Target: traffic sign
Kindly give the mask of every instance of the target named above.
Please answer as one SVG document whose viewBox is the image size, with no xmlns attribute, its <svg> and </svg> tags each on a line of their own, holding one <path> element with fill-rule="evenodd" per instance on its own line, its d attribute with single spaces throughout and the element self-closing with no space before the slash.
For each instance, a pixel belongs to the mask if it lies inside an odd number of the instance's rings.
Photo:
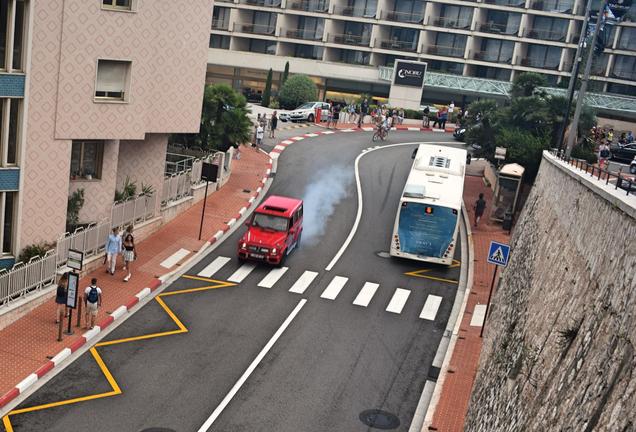
<svg viewBox="0 0 636 432">
<path fill-rule="evenodd" d="M 67 292 L 67 299 L 66 306 L 72 309 L 76 308 L 78 303 L 79 277 L 78 273 L 68 273 Z"/>
<path fill-rule="evenodd" d="M 506 266 L 508 262 L 510 253 L 510 246 L 506 244 L 500 243 L 495 241 L 491 241 L 487 259 L 488 263 L 494 264 L 500 266 Z"/>
<path fill-rule="evenodd" d="M 71 249 L 70 248 L 68 252 L 67 265 L 68 267 L 74 270 L 81 271 L 83 266 L 83 260 L 84 254 L 82 251 Z"/>
</svg>

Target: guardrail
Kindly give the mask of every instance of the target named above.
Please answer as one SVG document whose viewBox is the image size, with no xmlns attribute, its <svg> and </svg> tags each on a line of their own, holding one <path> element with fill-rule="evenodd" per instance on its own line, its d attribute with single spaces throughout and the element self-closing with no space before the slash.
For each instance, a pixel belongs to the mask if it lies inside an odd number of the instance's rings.
<svg viewBox="0 0 636 432">
<path fill-rule="evenodd" d="M 42 257 L 35 257 L 25 264 L 20 262 L 15 264 L 12 269 L 0 271 L 0 306 L 8 305 L 12 302 L 17 300 L 32 292 L 37 291 L 55 282 L 56 268 L 57 270 L 55 250 L 50 250 Z"/>
<path fill-rule="evenodd" d="M 111 212 L 111 216 L 110 227 L 123 227 L 132 224 L 150 219 L 154 216 L 157 198 L 155 193 L 151 195 L 142 195 L 113 205 Z"/>
<path fill-rule="evenodd" d="M 191 177 L 191 169 L 180 173 L 174 174 L 164 179 L 162 199 L 162 205 L 165 206 L 170 202 L 178 200 L 190 195 Z"/>
<path fill-rule="evenodd" d="M 616 191 L 619 187 L 620 188 L 626 191 L 626 195 L 634 194 L 636 191 L 636 182 L 633 177 L 628 177 L 624 176 L 620 168 L 618 173 L 613 173 L 606 169 L 604 169 L 589 163 L 585 160 L 568 157 L 561 153 L 555 149 L 549 150 L 554 156 L 563 161 L 588 174 L 592 177 L 596 177 L 599 182 L 605 180 L 605 185 L 613 184 Z"/>
</svg>

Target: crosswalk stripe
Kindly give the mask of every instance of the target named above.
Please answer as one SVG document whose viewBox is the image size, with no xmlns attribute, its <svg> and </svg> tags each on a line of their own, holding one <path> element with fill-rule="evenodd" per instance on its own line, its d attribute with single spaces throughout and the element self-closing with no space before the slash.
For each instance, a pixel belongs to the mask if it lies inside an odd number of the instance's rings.
<svg viewBox="0 0 636 432">
<path fill-rule="evenodd" d="M 427 320 L 434 321 L 438 310 L 442 300 L 442 297 L 434 295 L 429 295 L 426 301 L 419 318 Z"/>
<path fill-rule="evenodd" d="M 410 294 L 410 290 L 403 289 L 401 288 L 397 288 L 394 293 L 386 309 L 387 312 L 395 313 L 400 314 Z"/>
<path fill-rule="evenodd" d="M 283 267 L 277 268 L 271 270 L 258 284 L 259 287 L 272 288 L 275 283 L 283 276 L 288 269 L 288 267 Z"/>
<path fill-rule="evenodd" d="M 189 254 L 190 254 L 190 251 L 186 249 L 181 248 L 176 252 L 174 253 L 159 264 L 161 266 L 165 268 L 170 268 L 177 264 L 179 261 Z"/>
<path fill-rule="evenodd" d="M 317 272 L 309 271 L 305 271 L 297 281 L 293 285 L 289 290 L 289 292 L 301 294 L 306 290 L 313 281 L 318 274 Z"/>
<path fill-rule="evenodd" d="M 348 278 L 340 276 L 335 276 L 323 292 L 320 297 L 323 298 L 333 300 L 335 299 L 348 280 Z"/>
<path fill-rule="evenodd" d="M 358 306 L 367 307 L 374 295 L 376 291 L 379 286 L 380 285 L 376 283 L 366 282 L 361 290 L 353 302 L 353 304 Z"/>
<path fill-rule="evenodd" d="M 228 281 L 238 283 L 242 282 L 252 271 L 257 265 L 253 263 L 245 263 L 231 275 L 228 279 Z"/>
<path fill-rule="evenodd" d="M 222 268 L 226 264 L 232 259 L 230 257 L 219 256 L 207 266 L 203 270 L 198 273 L 198 276 L 208 278 L 210 277 Z"/>
</svg>

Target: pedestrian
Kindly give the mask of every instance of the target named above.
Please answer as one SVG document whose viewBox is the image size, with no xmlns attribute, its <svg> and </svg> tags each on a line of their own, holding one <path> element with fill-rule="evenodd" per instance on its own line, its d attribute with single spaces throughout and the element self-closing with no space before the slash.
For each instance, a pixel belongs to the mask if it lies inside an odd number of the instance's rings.
<svg viewBox="0 0 636 432">
<path fill-rule="evenodd" d="M 600 169 L 607 168 L 608 161 L 611 155 L 610 150 L 610 148 L 605 140 L 603 140 L 599 148 L 599 165 Z"/>
<path fill-rule="evenodd" d="M 362 106 L 360 105 L 357 109 L 356 116 L 357 114 L 357 126 L 359 130 L 362 126 L 363 120 Z"/>
<path fill-rule="evenodd" d="M 397 109 L 393 108 L 391 112 L 391 127 L 395 127 L 398 123 L 398 114 Z"/>
<path fill-rule="evenodd" d="M 474 207 L 475 213 L 475 225 L 473 226 L 477 227 L 480 220 L 483 215 L 484 212 L 486 207 L 486 202 L 484 199 L 484 194 L 480 192 L 478 200 L 475 203 Z"/>
<path fill-rule="evenodd" d="M 256 143 L 255 147 L 256 149 L 262 145 L 262 141 L 264 136 L 264 129 L 262 125 L 260 123 L 257 127 L 256 132 Z"/>
<path fill-rule="evenodd" d="M 429 113 L 430 115 L 430 110 L 428 106 L 427 105 L 424 109 L 423 113 L 422 122 L 422 127 L 425 128 L 429 128 L 430 124 L 430 120 Z"/>
<path fill-rule="evenodd" d="M 446 108 L 444 106 L 441 111 L 439 115 L 439 121 L 440 119 L 439 125 L 440 123 L 440 129 L 445 129 L 446 124 L 448 117 L 448 112 Z"/>
<path fill-rule="evenodd" d="M 274 139 L 275 137 L 275 131 L 277 127 L 278 119 L 277 115 L 277 111 L 274 111 L 271 118 L 270 119 L 270 138 Z"/>
<path fill-rule="evenodd" d="M 405 117 L 405 113 L 404 109 L 400 108 L 398 112 L 398 124 L 401 125 L 402 125 Z"/>
<path fill-rule="evenodd" d="M 96 317 L 100 308 L 102 304 L 102 291 L 97 285 L 97 278 L 92 278 L 90 286 L 86 288 L 84 293 L 85 313 L 85 323 L 87 328 L 93 329 L 95 322 Z"/>
<path fill-rule="evenodd" d="M 56 306 L 56 318 L 55 323 L 58 324 L 66 315 L 66 310 L 68 282 L 68 277 L 67 273 L 63 273 L 59 281 L 56 292 L 56 296 L 55 300 Z"/>
<path fill-rule="evenodd" d="M 330 130 L 333 121 L 334 115 L 334 105 L 332 104 L 330 104 L 328 112 L 327 121 L 327 128 L 329 128 Z"/>
<path fill-rule="evenodd" d="M 360 123 L 364 123 L 365 119 L 369 112 L 369 103 L 367 98 L 366 98 L 362 101 L 361 108 L 361 115 L 362 119 L 361 119 Z"/>
<path fill-rule="evenodd" d="M 339 103 L 337 103 L 334 108 L 333 115 L 333 122 L 337 129 L 337 124 L 338 124 L 340 119 L 341 107 Z"/>
<path fill-rule="evenodd" d="M 137 257 L 133 234 L 133 226 L 129 224 L 123 237 L 123 250 L 124 270 L 128 271 L 127 275 L 124 278 L 124 282 L 128 282 L 132 275 L 132 263 Z"/>
<path fill-rule="evenodd" d="M 634 142 L 634 137 L 632 131 L 628 131 L 626 138 L 628 144 Z"/>
<path fill-rule="evenodd" d="M 609 143 L 611 144 L 613 141 L 614 136 L 614 132 L 613 128 L 610 128 L 607 134 L 607 138 Z"/>
<path fill-rule="evenodd" d="M 122 248 L 122 243 L 118 228 L 116 226 L 109 235 L 107 239 L 105 247 L 106 254 L 106 258 L 107 267 L 106 272 L 114 275 L 116 268 L 117 255 L 121 252 Z"/>
<path fill-rule="evenodd" d="M 448 111 L 449 115 L 452 115 L 454 111 L 455 106 L 454 101 L 451 101 L 448 107 Z"/>
</svg>

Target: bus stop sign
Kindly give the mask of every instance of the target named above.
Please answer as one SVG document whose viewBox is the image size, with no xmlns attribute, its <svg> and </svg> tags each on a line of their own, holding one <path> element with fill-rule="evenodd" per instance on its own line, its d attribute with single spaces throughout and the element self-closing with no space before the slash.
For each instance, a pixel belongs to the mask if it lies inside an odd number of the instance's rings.
<svg viewBox="0 0 636 432">
<path fill-rule="evenodd" d="M 495 241 L 491 241 L 489 249 L 487 262 L 493 264 L 505 267 L 508 263 L 510 252 L 510 246 L 506 244 L 500 243 Z"/>
</svg>

